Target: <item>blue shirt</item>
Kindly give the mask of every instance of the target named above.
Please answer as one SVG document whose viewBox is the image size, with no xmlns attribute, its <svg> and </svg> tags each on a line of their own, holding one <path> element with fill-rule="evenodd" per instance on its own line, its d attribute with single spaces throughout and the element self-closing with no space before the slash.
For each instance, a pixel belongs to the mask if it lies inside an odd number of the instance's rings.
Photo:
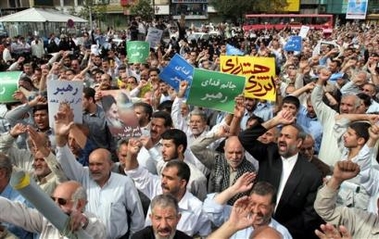
<svg viewBox="0 0 379 239">
<path fill-rule="evenodd" d="M 15 202 L 19 202 L 25 204 L 29 207 L 31 206 L 26 199 L 25 199 L 15 190 L 11 187 L 9 183 L 8 184 L 5 188 L 0 195 L 0 196 L 8 199 Z M 21 239 L 32 239 L 34 238 L 34 234 L 23 229 L 23 228 L 15 226 L 12 224 L 2 222 L 1 224 L 5 226 L 7 229 L 9 231 Z"/>
</svg>

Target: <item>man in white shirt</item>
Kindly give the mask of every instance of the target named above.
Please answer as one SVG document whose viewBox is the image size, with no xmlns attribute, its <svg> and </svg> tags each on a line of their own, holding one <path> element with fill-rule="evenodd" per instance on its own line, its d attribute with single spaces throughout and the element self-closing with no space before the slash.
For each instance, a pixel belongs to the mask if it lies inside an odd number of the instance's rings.
<svg viewBox="0 0 379 239">
<path fill-rule="evenodd" d="M 92 214 L 84 211 L 87 201 L 87 196 L 83 187 L 77 182 L 73 181 L 69 181 L 58 185 L 51 197 L 58 205 L 64 213 L 70 215 L 70 220 L 71 230 L 75 231 L 82 229 L 94 239 L 104 239 L 106 234 L 104 224 L 96 217 Z M 39 212 L 35 209 L 30 208 L 18 202 L 12 202 L 5 198 L 0 197 L 0 222 L 7 222 L 22 227 L 26 230 L 40 234 L 40 239 L 51 239 L 74 238 L 63 235 Z"/>
<path fill-rule="evenodd" d="M 136 187 L 151 199 L 160 194 L 165 193 L 170 193 L 177 198 L 182 216 L 176 228 L 190 236 L 196 235 L 207 236 L 211 231 L 211 225 L 209 219 L 203 211 L 202 208 L 202 202 L 194 196 L 187 190 L 187 186 L 190 176 L 190 169 L 187 164 L 179 160 L 172 160 L 166 164 L 162 172 L 162 177 L 149 173 L 147 169 L 139 166 L 139 164 L 135 157 L 141 147 L 141 143 L 135 139 L 130 139 L 128 147 L 128 159 L 124 161 L 124 165 L 125 173 L 133 179 Z M 148 220 L 147 225 L 152 224 Z"/>
<path fill-rule="evenodd" d="M 87 210 L 95 214 L 106 224 L 107 230 L 107 239 L 117 239 L 140 230 L 144 225 L 144 214 L 137 190 L 130 177 L 111 172 L 112 163 L 110 151 L 100 148 L 92 152 L 89 157 L 89 167 L 83 167 L 76 159 L 67 144 L 69 131 L 73 123 L 67 112 L 59 111 L 56 116 L 55 124 L 55 128 L 57 143 L 57 158 L 68 178 L 81 182 L 85 187 L 89 196 L 89 202 L 87 206 Z"/>
</svg>

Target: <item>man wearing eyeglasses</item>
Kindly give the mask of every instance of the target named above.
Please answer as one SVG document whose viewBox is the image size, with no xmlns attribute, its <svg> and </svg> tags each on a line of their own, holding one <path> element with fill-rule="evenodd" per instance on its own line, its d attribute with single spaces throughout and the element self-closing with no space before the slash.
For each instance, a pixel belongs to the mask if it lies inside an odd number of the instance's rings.
<svg viewBox="0 0 379 239">
<path fill-rule="evenodd" d="M 70 216 L 69 229 L 73 232 L 82 229 L 94 239 L 102 239 L 106 238 L 106 232 L 105 225 L 97 218 L 93 214 L 83 211 L 87 203 L 87 197 L 85 189 L 81 185 L 80 183 L 73 181 L 69 181 L 58 185 L 51 197 L 64 213 Z M 36 233 L 40 233 L 40 239 L 57 239 L 68 238 L 56 228 L 39 212 L 35 209 L 31 209 L 20 203 L 16 202 L 12 202 L 5 198 L 0 197 L 0 222 L 7 222 L 23 228 L 28 231 Z"/>
</svg>

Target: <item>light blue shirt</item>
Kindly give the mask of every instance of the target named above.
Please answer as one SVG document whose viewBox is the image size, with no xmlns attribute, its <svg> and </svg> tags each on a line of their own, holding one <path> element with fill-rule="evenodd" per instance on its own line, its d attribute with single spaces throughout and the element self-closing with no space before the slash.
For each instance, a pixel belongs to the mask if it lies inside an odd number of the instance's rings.
<svg viewBox="0 0 379 239">
<path fill-rule="evenodd" d="M 5 188 L 1 193 L 0 196 L 8 199 L 14 202 L 19 202 L 23 204 L 27 204 L 27 200 L 24 198 L 15 190 L 8 184 Z M 30 239 L 34 238 L 33 233 L 27 231 L 20 227 L 15 226 L 12 224 L 4 223 L 0 223 L 3 225 L 12 233 L 21 239 Z M 31 204 L 27 205 L 29 207 L 30 205 Z"/>
<path fill-rule="evenodd" d="M 231 213 L 232 206 L 228 205 L 223 205 L 219 204 L 214 201 L 214 197 L 216 196 L 216 192 L 211 194 L 209 194 L 204 202 L 203 209 L 208 215 L 211 220 L 216 226 L 220 226 L 226 221 L 227 221 Z M 292 239 L 292 237 L 288 230 L 282 225 L 274 219 L 272 218 L 268 226 L 275 228 L 278 232 L 282 234 L 283 239 Z M 230 239 L 244 239 L 249 238 L 254 229 L 253 227 L 249 227 L 242 230 L 237 231 Z"/>
</svg>

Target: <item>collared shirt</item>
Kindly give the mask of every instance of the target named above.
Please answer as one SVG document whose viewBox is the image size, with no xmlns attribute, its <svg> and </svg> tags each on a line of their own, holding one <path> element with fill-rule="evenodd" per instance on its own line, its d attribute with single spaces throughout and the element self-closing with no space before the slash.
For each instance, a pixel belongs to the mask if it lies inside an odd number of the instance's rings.
<svg viewBox="0 0 379 239">
<path fill-rule="evenodd" d="M 41 188 L 44 191 L 49 195 L 53 192 L 55 188 L 58 184 L 67 180 L 67 178 L 61 168 L 57 162 L 54 154 L 50 153 L 45 159 L 45 161 L 48 165 L 51 171 L 51 173 L 47 175 L 43 178 L 37 178 L 33 173 L 34 156 L 32 155 L 30 151 L 23 149 L 19 149 L 13 145 L 14 139 L 9 133 L 5 133 L 0 136 L 0 151 L 8 156 L 11 160 L 13 165 L 28 172 L 33 176 L 37 183 Z"/>
<path fill-rule="evenodd" d="M 158 174 L 157 169 L 157 163 L 162 157 L 161 152 L 162 144 L 159 140 L 153 147 L 148 150 L 144 147 L 143 146 L 137 156 L 137 160 L 140 166 L 145 167 L 150 173 L 154 174 Z"/>
<path fill-rule="evenodd" d="M 40 233 L 40 239 L 66 239 L 67 237 L 62 236 L 58 230 L 45 218 L 35 209 L 28 208 L 24 205 L 17 202 L 13 203 L 7 199 L 0 197 L 0 221 L 5 221 L 16 225 L 21 226 L 26 230 L 36 233 Z M 85 230 L 85 232 L 95 239 L 104 239 L 106 234 L 105 233 L 105 227 L 103 223 L 96 217 L 90 213 L 86 212 L 86 216 L 89 222 Z"/>
<path fill-rule="evenodd" d="M 137 190 L 130 177 L 114 173 L 111 172 L 108 180 L 104 186 L 100 187 L 91 177 L 88 167 L 83 167 L 80 163 L 76 161 L 75 157 L 66 144 L 64 147 L 57 147 L 57 158 L 66 174 L 70 179 L 78 181 L 87 189 L 88 201 L 86 209 L 96 215 L 106 224 L 107 232 L 107 239 L 113 239 L 118 238 L 126 234 L 130 230 L 131 234 L 142 229 L 144 226 L 144 214 Z M 129 218 L 132 220 L 129 222 Z"/>
<path fill-rule="evenodd" d="M 187 185 L 187 190 L 191 192 L 191 193 L 202 201 L 206 198 L 207 192 L 207 179 L 204 175 L 196 166 L 191 163 L 184 160 L 185 163 L 189 166 L 190 170 L 190 178 Z M 162 159 L 157 163 L 157 167 L 158 175 L 162 175 L 161 174 L 164 168 L 169 161 L 165 161 Z"/>
<path fill-rule="evenodd" d="M 352 231 L 352 238 L 360 238 L 379 239 L 379 221 L 377 215 L 366 211 L 354 208 L 348 208 L 344 206 L 337 206 L 336 202 L 338 191 L 331 188 L 327 185 L 325 185 L 318 191 L 314 206 L 315 210 L 321 217 L 324 220 L 328 223 L 336 225 L 344 225 L 350 233 Z"/>
<path fill-rule="evenodd" d="M 203 212 L 202 207 L 202 202 L 197 198 L 187 191 L 183 197 L 179 202 L 179 207 L 182 215 L 180 220 L 177 226 L 177 229 L 186 233 L 187 235 L 192 236 L 198 234 L 201 236 L 206 236 L 210 234 L 211 230 L 211 224 L 207 215 Z M 162 194 L 161 180 L 159 176 L 150 174 L 147 169 L 142 167 L 137 168 L 132 170 L 125 171 L 125 173 L 131 177 L 134 181 L 137 188 L 141 191 L 148 197 L 151 199 L 158 195 Z"/>
<path fill-rule="evenodd" d="M 277 196 L 277 200 L 276 205 L 278 205 L 282 194 L 288 179 L 296 163 L 298 158 L 298 154 L 296 154 L 288 158 L 285 158 L 281 157 L 282 159 L 282 171 L 281 178 L 278 190 Z"/>
<path fill-rule="evenodd" d="M 96 105 L 96 112 L 94 113 L 84 112 L 83 115 L 83 123 L 87 125 L 89 127 L 91 140 L 99 147 L 104 148 L 111 150 L 112 150 L 112 145 L 114 144 L 112 135 L 111 134 L 108 127 L 104 110 L 100 107 L 101 106 Z"/>
<path fill-rule="evenodd" d="M 227 221 L 230 215 L 232 210 L 232 206 L 226 204 L 224 205 L 218 204 L 214 199 L 217 193 L 208 194 L 203 206 L 203 210 L 207 213 L 212 222 L 217 226 L 221 226 L 225 222 Z M 292 239 L 292 237 L 288 230 L 282 225 L 274 219 L 272 217 L 268 226 L 274 228 L 279 231 L 282 235 L 284 239 Z M 249 227 L 238 231 L 229 238 L 231 239 L 242 239 L 249 238 L 254 229 L 253 227 Z"/>
<path fill-rule="evenodd" d="M 253 114 L 261 118 L 265 121 L 266 121 L 272 118 L 273 116 L 273 109 L 271 104 L 266 102 L 267 103 L 258 102 L 253 112 L 248 112 L 245 108 L 245 112 L 244 115 L 241 120 L 240 125 L 240 126 L 242 130 L 246 129 L 246 124 L 248 120 Z"/>
<path fill-rule="evenodd" d="M 348 207 L 352 207 L 360 209 L 367 210 L 369 203 L 370 197 L 365 189 L 361 184 L 361 175 L 359 174 L 355 177 L 344 181 L 341 185 L 341 187 L 338 193 L 338 198 L 337 203 Z M 366 145 L 364 145 L 356 156 L 350 159 L 353 162 L 357 162 L 361 166 L 361 162 L 370 161 L 371 163 L 371 158 L 373 150 Z M 348 160 L 349 149 L 345 148 L 342 154 L 341 160 Z M 360 169 L 364 172 L 364 167 Z"/>
</svg>

